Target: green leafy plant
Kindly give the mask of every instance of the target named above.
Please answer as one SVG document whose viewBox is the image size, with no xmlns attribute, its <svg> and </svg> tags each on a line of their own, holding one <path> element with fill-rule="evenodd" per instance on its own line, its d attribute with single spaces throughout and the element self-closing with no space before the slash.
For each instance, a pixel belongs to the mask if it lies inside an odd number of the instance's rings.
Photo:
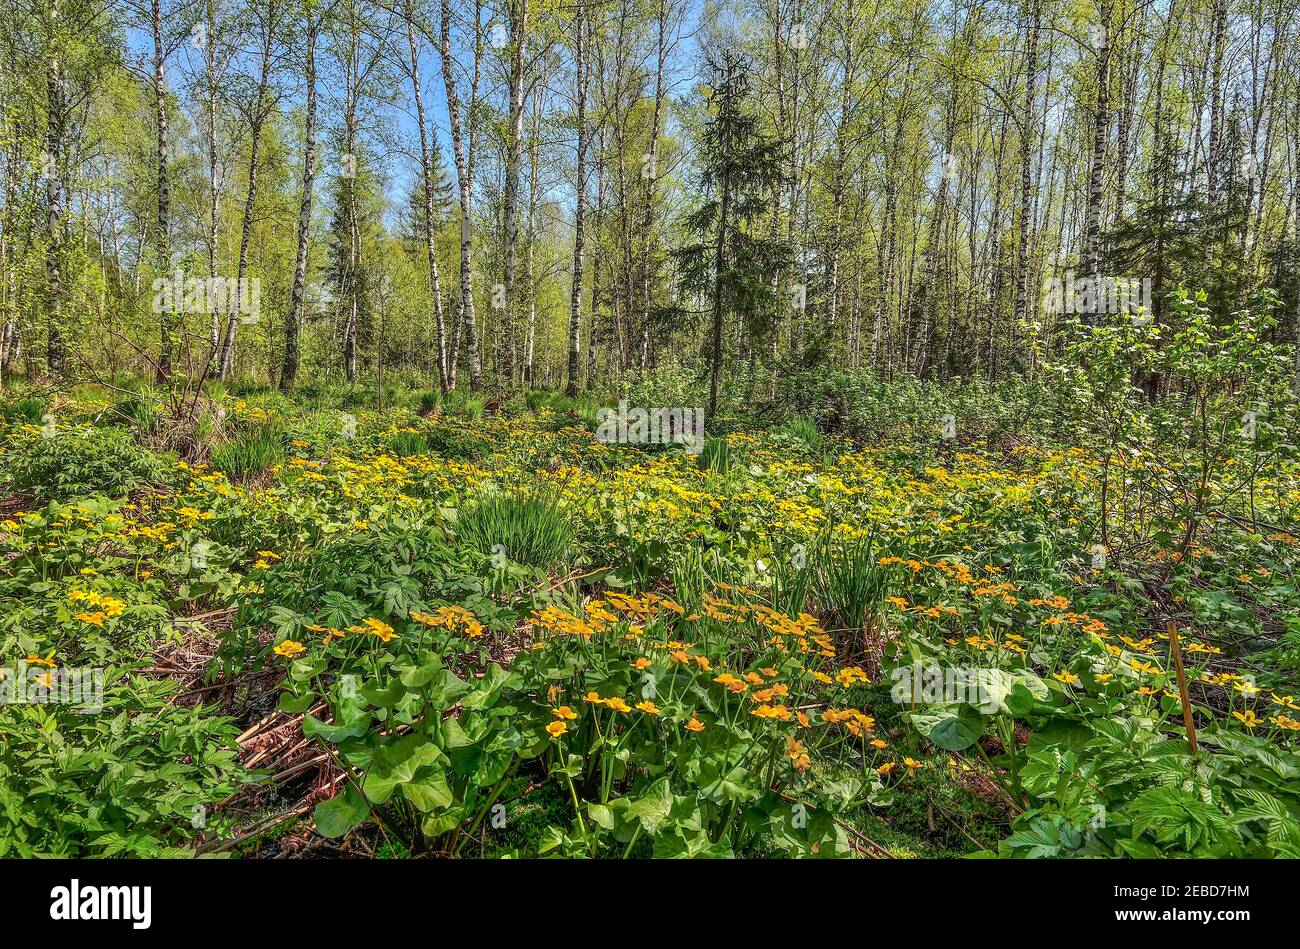
<svg viewBox="0 0 1300 949">
<path fill-rule="evenodd" d="M 21 430 L 10 437 L 8 450 L 0 463 L 3 475 L 14 489 L 32 494 L 38 502 L 69 499 L 96 494 L 119 496 L 164 479 L 163 466 L 156 456 L 136 445 L 127 431 L 116 428 L 98 428 L 83 425 L 69 428 L 46 428 Z"/>
</svg>

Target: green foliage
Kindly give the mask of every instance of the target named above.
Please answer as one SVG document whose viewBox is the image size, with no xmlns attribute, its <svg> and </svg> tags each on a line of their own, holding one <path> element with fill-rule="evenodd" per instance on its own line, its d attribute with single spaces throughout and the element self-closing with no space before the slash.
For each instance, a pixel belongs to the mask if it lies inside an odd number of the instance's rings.
<svg viewBox="0 0 1300 949">
<path fill-rule="evenodd" d="M 37 396 L 27 396 L 4 405 L 0 412 L 0 417 L 10 424 L 25 423 L 35 425 L 41 423 L 46 413 L 46 402 Z"/>
<path fill-rule="evenodd" d="M 485 409 L 485 402 L 481 399 L 470 397 L 463 397 L 448 401 L 448 408 L 450 413 L 470 420 L 475 420 L 482 417 Z"/>
<path fill-rule="evenodd" d="M 260 656 L 268 650 L 253 645 L 258 631 L 269 625 L 279 638 L 308 639 L 307 626 L 314 625 L 344 629 L 362 622 L 367 617 L 390 617 L 429 608 L 429 604 L 441 600 L 465 601 L 492 623 L 498 611 L 485 597 L 490 585 L 479 573 L 475 560 L 448 546 L 439 527 L 395 523 L 332 539 L 299 554 L 286 557 L 266 571 L 262 580 L 266 596 L 242 605 L 223 651 L 232 663 L 251 652 Z"/>
<path fill-rule="evenodd" d="M 724 436 L 707 439 L 697 459 L 697 463 L 701 469 L 720 475 L 726 476 L 730 470 L 731 464 L 731 451 L 729 443 Z"/>
<path fill-rule="evenodd" d="M 486 555 L 503 553 L 511 561 L 539 568 L 549 568 L 561 562 L 574 542 L 574 532 L 562 508 L 539 497 L 518 498 L 502 495 L 492 495 L 460 509 L 456 527 L 460 542 Z"/>
<path fill-rule="evenodd" d="M 832 548 L 828 538 L 816 550 L 813 560 L 811 581 L 815 597 L 836 628 L 846 631 L 850 637 L 856 637 L 869 624 L 874 624 L 882 610 L 891 583 L 889 572 L 878 564 L 878 556 L 870 537 L 853 542 L 838 550 Z"/>
<path fill-rule="evenodd" d="M 788 419 L 774 431 L 787 437 L 807 450 L 813 452 L 820 451 L 824 444 L 824 438 L 813 420 L 805 416 L 795 415 Z"/>
<path fill-rule="evenodd" d="M 431 414 L 441 406 L 443 401 L 443 397 L 440 390 L 424 390 L 418 394 L 418 410 L 421 415 L 427 415 Z"/>
<path fill-rule="evenodd" d="M 233 792 L 238 771 L 232 723 L 208 709 L 187 709 L 172 704 L 177 685 L 130 674 L 127 669 L 112 666 L 102 671 L 104 686 L 99 708 L 86 704 L 5 704 L 5 740 L 0 743 L 0 809 L 6 829 L 0 835 L 0 857 L 150 857 L 188 855 L 199 828 L 220 829 L 219 816 L 212 806 Z M 45 671 L 36 666 L 27 670 L 32 676 Z"/>
<path fill-rule="evenodd" d="M 438 425 L 430 428 L 425 435 L 425 440 L 428 450 L 442 456 L 455 459 L 474 459 L 480 457 L 491 445 L 491 441 L 467 429 L 451 426 Z"/>
<path fill-rule="evenodd" d="M 421 454 L 428 450 L 429 446 L 427 439 L 416 432 L 403 431 L 390 436 L 387 441 L 388 450 L 397 456 L 402 457 Z"/>
<path fill-rule="evenodd" d="M 66 500 L 96 494 L 117 497 L 162 480 L 165 472 L 157 457 L 136 445 L 129 433 L 121 428 L 78 427 L 20 431 L 10 437 L 7 451 L 0 461 L 0 472 L 13 490 L 30 493 L 40 504 L 51 500 Z"/>
<path fill-rule="evenodd" d="M 153 392 L 147 387 L 122 398 L 105 412 L 105 418 L 108 424 L 129 426 L 135 433 L 137 437 L 147 437 L 155 432 L 159 421 L 158 409 Z"/>
<path fill-rule="evenodd" d="M 244 480 L 257 477 L 273 465 L 281 463 L 286 457 L 286 452 L 283 435 L 277 428 L 263 427 L 239 434 L 212 449 L 209 460 L 212 468 L 225 474 L 233 480 Z"/>
</svg>

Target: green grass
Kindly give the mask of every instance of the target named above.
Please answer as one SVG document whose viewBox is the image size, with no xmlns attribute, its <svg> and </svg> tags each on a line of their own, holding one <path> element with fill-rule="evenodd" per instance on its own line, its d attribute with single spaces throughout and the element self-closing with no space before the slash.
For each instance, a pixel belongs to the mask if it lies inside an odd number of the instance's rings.
<svg viewBox="0 0 1300 949">
<path fill-rule="evenodd" d="M 442 406 L 443 402 L 443 394 L 438 390 L 425 390 L 418 393 L 417 400 L 418 412 L 422 415 L 429 415 Z"/>
<path fill-rule="evenodd" d="M 707 440 L 697 460 L 699 468 L 718 474 L 725 475 L 729 472 L 731 463 L 731 453 L 728 441 L 725 437 L 716 437 Z"/>
<path fill-rule="evenodd" d="M 791 439 L 801 443 L 808 449 L 815 452 L 820 450 L 824 443 L 824 437 L 813 420 L 805 416 L 797 415 L 791 417 L 775 430 Z"/>
<path fill-rule="evenodd" d="M 259 475 L 273 465 L 285 460 L 286 452 L 281 432 L 271 427 L 265 427 L 239 435 L 213 448 L 209 459 L 211 466 L 233 480 L 246 480 Z"/>
<path fill-rule="evenodd" d="M 832 550 L 828 542 L 824 542 L 817 548 L 812 585 L 814 596 L 837 628 L 856 636 L 868 621 L 878 614 L 888 590 L 889 573 L 878 564 L 875 550 L 869 537 L 855 542 L 841 550 Z"/>
<path fill-rule="evenodd" d="M 414 432 L 398 432 L 387 439 L 386 446 L 391 453 L 399 457 L 413 456 L 425 453 L 429 449 L 429 445 L 426 437 Z"/>
<path fill-rule="evenodd" d="M 509 560 L 541 568 L 551 567 L 563 559 L 574 539 L 573 530 L 562 510 L 557 506 L 540 498 L 514 498 L 506 496 L 493 496 L 461 509 L 458 522 L 458 535 L 461 542 L 487 555 L 503 551 Z"/>
</svg>

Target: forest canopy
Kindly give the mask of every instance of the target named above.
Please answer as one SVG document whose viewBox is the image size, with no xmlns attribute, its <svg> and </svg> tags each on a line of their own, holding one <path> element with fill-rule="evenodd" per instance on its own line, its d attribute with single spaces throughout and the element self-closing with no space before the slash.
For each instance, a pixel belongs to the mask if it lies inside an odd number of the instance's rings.
<svg viewBox="0 0 1300 949">
<path fill-rule="evenodd" d="M 0 366 L 5 375 L 107 377 L 122 372 L 268 381 L 288 389 L 301 377 L 349 382 L 385 371 L 440 388 L 610 390 L 650 372 L 717 373 L 733 400 L 771 391 L 782 376 L 812 366 L 987 382 L 1034 372 L 1078 317 L 1140 306 L 1159 324 L 1171 291 L 1204 291 L 1218 316 L 1265 304 L 1277 317 L 1270 338 L 1295 338 L 1300 102 L 1294 23 L 1284 3 L 1183 0 L 1164 2 L 940 2 L 603 0 L 599 2 L 360 0 L 119 0 L 5 0 L 1 42 Z"/>
</svg>

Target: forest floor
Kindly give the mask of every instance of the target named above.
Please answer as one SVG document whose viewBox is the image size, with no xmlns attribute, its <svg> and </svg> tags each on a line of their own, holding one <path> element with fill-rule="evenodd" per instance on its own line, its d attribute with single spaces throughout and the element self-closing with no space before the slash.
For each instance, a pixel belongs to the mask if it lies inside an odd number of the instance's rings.
<svg viewBox="0 0 1300 949">
<path fill-rule="evenodd" d="M 855 856 L 881 859 L 956 855 L 1300 855 L 1300 586 L 1300 491 L 1294 478 L 1260 485 L 1249 518 L 1227 514 L 1181 558 L 1154 542 L 1109 557 L 1097 554 L 1098 460 L 1080 448 L 989 431 L 864 445 L 831 436 L 799 418 L 774 426 L 722 416 L 698 445 L 603 439 L 594 405 L 536 392 L 488 413 L 477 399 L 403 392 L 381 412 L 326 396 L 216 392 L 187 436 L 175 439 L 162 400 L 84 388 L 5 402 L 0 650 L 30 699 L 7 709 L 9 739 L 0 753 L 1 854 L 138 855 L 203 852 L 250 856 Z M 101 670 L 98 714 L 31 696 L 77 670 Z M 1118 534 L 1132 510 L 1112 495 Z"/>
</svg>

